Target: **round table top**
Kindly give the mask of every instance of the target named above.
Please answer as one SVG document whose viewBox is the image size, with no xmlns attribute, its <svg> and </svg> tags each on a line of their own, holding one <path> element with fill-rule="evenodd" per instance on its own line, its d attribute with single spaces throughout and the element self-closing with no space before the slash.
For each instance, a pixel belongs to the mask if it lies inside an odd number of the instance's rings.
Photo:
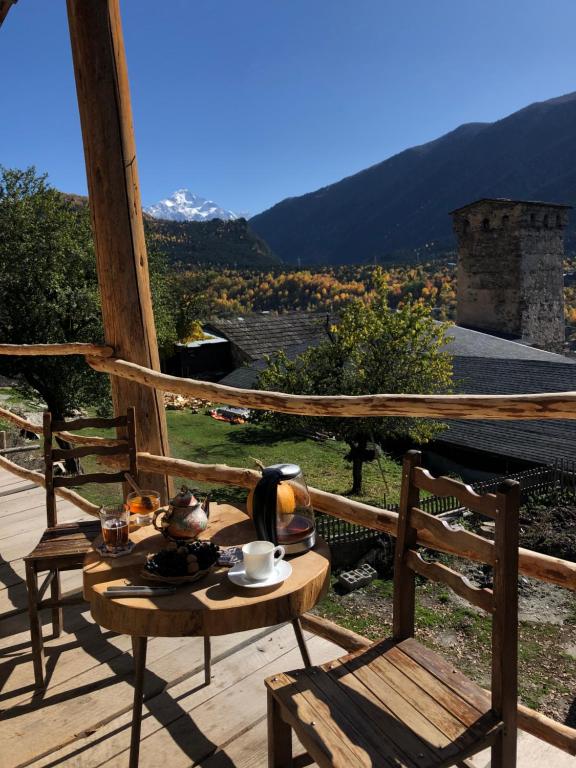
<svg viewBox="0 0 576 768">
<path fill-rule="evenodd" d="M 199 581 L 178 586 L 176 594 L 150 598 L 146 597 L 108 598 L 102 594 L 109 586 L 153 584 L 142 577 L 141 573 L 148 554 L 154 553 L 167 545 L 166 539 L 149 524 L 132 531 L 129 538 L 136 544 L 130 555 L 118 558 L 103 558 L 95 548 L 86 555 L 83 571 L 84 597 L 90 604 L 92 616 L 99 625 L 119 633 L 146 637 L 220 635 L 279 624 L 297 618 L 315 605 L 328 587 L 330 570 L 330 552 L 325 542 L 319 540 L 313 550 L 289 558 L 293 571 L 287 581 L 273 587 L 257 589 L 234 586 L 227 577 L 227 568 L 220 567 Z M 251 519 L 238 508 L 224 504 L 211 504 L 208 529 L 198 538 L 210 539 L 221 546 L 241 545 L 257 538 Z"/>
</svg>

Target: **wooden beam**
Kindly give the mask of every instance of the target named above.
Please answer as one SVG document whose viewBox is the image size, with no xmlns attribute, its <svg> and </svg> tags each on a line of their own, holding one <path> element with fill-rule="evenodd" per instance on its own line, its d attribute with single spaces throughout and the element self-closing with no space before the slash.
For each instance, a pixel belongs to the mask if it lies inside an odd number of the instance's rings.
<svg viewBox="0 0 576 768">
<path fill-rule="evenodd" d="M 41 424 L 35 424 L 19 416 L 4 408 L 0 407 L 0 420 L 10 422 L 21 429 L 39 434 L 43 434 L 43 429 Z"/>
<path fill-rule="evenodd" d="M 232 405 L 295 415 L 342 417 L 381 416 L 457 419 L 576 419 L 576 392 L 509 395 L 432 395 L 408 394 L 379 394 L 356 396 L 319 396 L 287 394 L 260 390 L 250 390 L 167 375 L 118 358 L 87 358 L 87 362 L 95 369 L 159 390 L 222 402 Z"/>
<path fill-rule="evenodd" d="M 339 625 L 329 620 L 323 618 L 311 613 L 306 613 L 301 616 L 301 624 L 304 629 L 345 649 L 346 651 L 351 652 L 368 648 L 373 643 L 369 639 Z"/>
<path fill-rule="evenodd" d="M 106 446 L 112 446 L 123 445 L 127 441 L 122 441 L 94 436 L 77 435 L 66 431 L 58 431 L 54 433 L 71 444 L 83 445 Z M 43 429 L 42 425 L 33 423 L 17 415 L 6 409 L 0 407 L 0 421 L 6 421 L 12 423 L 19 428 L 39 435 L 43 434 Z"/>
<path fill-rule="evenodd" d="M 1 27 L 10 9 L 18 0 L 0 0 L 0 27 Z"/>
<path fill-rule="evenodd" d="M 160 368 L 150 289 L 127 69 L 118 0 L 67 0 L 68 17 L 83 140 L 106 344 L 114 348 L 118 356 L 157 372 Z M 136 408 L 139 449 L 162 455 L 169 453 L 165 414 L 161 394 L 136 382 L 112 376 L 112 390 L 115 414 L 125 413 L 128 405 Z M 139 477 L 143 487 L 159 490 L 163 501 L 167 500 L 169 489 L 164 476 L 145 473 Z"/>
<path fill-rule="evenodd" d="M 550 718 L 519 703 L 518 708 L 518 725 L 520 729 L 572 755 L 576 755 L 576 729 L 557 722 Z M 370 639 L 344 628 L 329 620 L 307 613 L 301 617 L 302 626 L 309 631 L 338 645 L 349 653 L 368 648 L 374 643 Z"/>
<path fill-rule="evenodd" d="M 108 357 L 114 354 L 113 348 L 109 346 L 87 343 L 63 343 L 59 344 L 26 344 L 22 345 L 12 344 L 0 344 L 0 355 L 25 356 L 48 356 L 71 355 L 88 355 L 96 357 Z"/>
</svg>

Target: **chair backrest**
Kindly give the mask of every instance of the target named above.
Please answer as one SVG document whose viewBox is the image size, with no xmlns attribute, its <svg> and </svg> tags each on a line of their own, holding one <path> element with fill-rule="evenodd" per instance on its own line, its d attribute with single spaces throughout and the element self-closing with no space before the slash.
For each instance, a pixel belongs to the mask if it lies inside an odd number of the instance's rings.
<svg viewBox="0 0 576 768">
<path fill-rule="evenodd" d="M 520 486 L 516 481 L 504 480 L 496 492 L 479 495 L 469 486 L 447 477 L 434 478 L 421 467 L 421 454 L 417 451 L 411 451 L 404 457 L 397 538 L 395 551 L 393 637 L 398 641 L 414 636 L 415 574 L 447 584 L 460 596 L 492 615 L 492 708 L 506 722 L 511 724 L 516 722 L 517 688 L 518 599 L 517 595 Z M 455 496 L 465 507 L 494 520 L 494 542 L 459 527 L 452 527 L 445 522 L 419 509 L 420 489 L 442 496 Z M 475 587 L 460 573 L 442 564 L 424 560 L 417 551 L 418 542 L 423 543 L 425 547 L 462 556 L 489 564 L 493 569 L 493 590 Z"/>
<path fill-rule="evenodd" d="M 73 487 L 90 483 L 125 483 L 125 472 L 129 472 L 133 477 L 137 479 L 137 453 L 135 415 L 135 407 L 128 407 L 126 415 L 113 418 L 81 418 L 70 420 L 53 420 L 50 412 L 46 411 L 43 417 L 45 475 L 47 520 L 49 528 L 57 524 L 57 517 L 55 495 L 55 487 Z M 126 465 L 122 470 L 112 473 L 102 472 L 98 473 L 54 476 L 53 466 L 55 462 L 91 456 L 110 456 L 127 455 Z M 120 433 L 117 440 L 107 441 L 107 445 L 90 445 L 68 448 L 53 447 L 53 440 L 55 433 L 69 432 L 87 428 L 115 429 Z"/>
</svg>

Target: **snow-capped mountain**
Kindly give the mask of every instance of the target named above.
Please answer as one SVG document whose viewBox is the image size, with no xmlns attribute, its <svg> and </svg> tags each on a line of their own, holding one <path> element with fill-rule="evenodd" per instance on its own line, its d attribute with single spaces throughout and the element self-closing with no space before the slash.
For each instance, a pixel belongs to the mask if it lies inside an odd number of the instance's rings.
<svg viewBox="0 0 576 768">
<path fill-rule="evenodd" d="M 191 192 L 187 189 L 181 189 L 174 192 L 172 196 L 145 208 L 145 212 L 155 218 L 176 221 L 206 221 L 214 219 L 233 220 L 240 218 L 236 213 L 222 208 L 215 203 Z"/>
</svg>

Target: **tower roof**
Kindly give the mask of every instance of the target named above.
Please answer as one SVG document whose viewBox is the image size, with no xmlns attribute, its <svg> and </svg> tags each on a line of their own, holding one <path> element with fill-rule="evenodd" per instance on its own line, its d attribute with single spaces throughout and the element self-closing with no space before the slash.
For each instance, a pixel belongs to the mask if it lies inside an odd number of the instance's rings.
<svg viewBox="0 0 576 768">
<path fill-rule="evenodd" d="M 502 205 L 508 205 L 512 206 L 517 205 L 532 206 L 547 207 L 555 209 L 570 209 L 574 206 L 567 204 L 556 203 L 544 201 L 538 201 L 518 200 L 503 198 L 481 198 L 451 211 L 448 215 L 452 215 L 468 209 L 481 203 L 492 203 Z"/>
</svg>

